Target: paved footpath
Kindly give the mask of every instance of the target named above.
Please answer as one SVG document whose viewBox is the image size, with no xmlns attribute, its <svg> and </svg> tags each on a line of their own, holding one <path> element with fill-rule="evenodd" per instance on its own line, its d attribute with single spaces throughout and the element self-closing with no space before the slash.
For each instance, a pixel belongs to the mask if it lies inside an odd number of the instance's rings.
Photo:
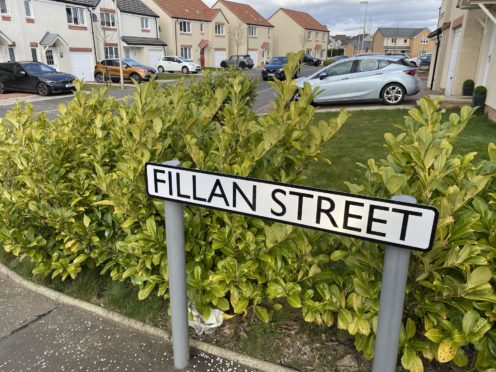
<svg viewBox="0 0 496 372">
<path fill-rule="evenodd" d="M 171 346 L 162 338 L 137 331 L 89 312 L 57 302 L 23 287 L 2 273 L 0 273 L 0 372 L 43 371 L 51 372 L 60 371 L 141 371 L 174 371 Z M 184 371 L 255 371 L 255 370 L 225 359 L 192 349 L 192 357 L 189 368 Z"/>
</svg>

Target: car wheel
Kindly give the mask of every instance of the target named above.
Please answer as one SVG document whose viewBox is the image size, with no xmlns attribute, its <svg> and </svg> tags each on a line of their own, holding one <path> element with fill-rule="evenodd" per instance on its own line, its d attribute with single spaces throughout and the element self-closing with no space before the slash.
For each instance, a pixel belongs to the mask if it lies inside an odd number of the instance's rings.
<svg viewBox="0 0 496 372">
<path fill-rule="evenodd" d="M 130 79 L 134 80 L 139 83 L 141 82 L 141 78 L 139 74 L 135 73 L 134 73 L 130 75 Z"/>
<path fill-rule="evenodd" d="M 239 65 L 239 66 L 241 69 L 245 69 L 246 67 L 246 63 L 245 62 L 241 62 Z"/>
<path fill-rule="evenodd" d="M 94 77 L 95 77 L 95 81 L 98 83 L 104 83 L 104 75 L 101 73 L 96 73 Z"/>
<path fill-rule="evenodd" d="M 189 70 L 185 65 L 181 70 L 183 74 L 188 74 L 189 72 Z"/>
<path fill-rule="evenodd" d="M 0 94 L 2 94 L 6 93 L 6 89 L 4 83 L 0 82 Z"/>
<path fill-rule="evenodd" d="M 404 100 L 405 94 L 405 90 L 402 85 L 396 83 L 392 83 L 385 86 L 382 91 L 381 96 L 382 99 L 385 104 L 390 105 L 395 105 L 399 104 Z"/>
<path fill-rule="evenodd" d="M 165 69 L 164 71 L 164 68 L 161 66 L 158 67 L 158 72 L 160 73 L 164 73 Z"/>
<path fill-rule="evenodd" d="M 222 63 L 221 61 L 220 67 L 225 68 L 229 67 L 228 66 L 227 63 L 223 61 Z"/>
<path fill-rule="evenodd" d="M 37 86 L 37 91 L 39 95 L 44 96 L 49 96 L 51 92 L 50 93 L 50 89 L 48 85 L 42 82 L 40 82 Z"/>
</svg>

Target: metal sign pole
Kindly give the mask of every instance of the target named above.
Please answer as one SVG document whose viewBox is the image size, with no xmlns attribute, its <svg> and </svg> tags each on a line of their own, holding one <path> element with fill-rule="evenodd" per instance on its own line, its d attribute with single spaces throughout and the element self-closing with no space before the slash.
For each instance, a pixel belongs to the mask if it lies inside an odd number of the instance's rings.
<svg viewBox="0 0 496 372">
<path fill-rule="evenodd" d="M 410 256 L 411 252 L 407 249 L 400 249 L 393 246 L 387 245 L 385 251 L 382 286 L 380 296 L 380 301 L 378 321 L 378 325 L 373 366 L 373 372 L 392 372 L 396 371 L 399 342 L 402 320 Z M 402 195 L 394 196 L 391 200 L 416 204 L 416 199 L 410 196 Z"/>
<path fill-rule="evenodd" d="M 165 216 L 165 222 L 167 245 L 167 254 L 169 278 L 169 287 L 171 314 L 172 342 L 175 369 L 185 369 L 188 365 L 190 354 L 188 324 L 187 291 L 185 259 L 185 247 L 183 207 L 182 203 L 168 201 L 164 202 Z M 179 166 L 180 162 L 176 160 L 163 163 L 166 165 Z"/>
</svg>

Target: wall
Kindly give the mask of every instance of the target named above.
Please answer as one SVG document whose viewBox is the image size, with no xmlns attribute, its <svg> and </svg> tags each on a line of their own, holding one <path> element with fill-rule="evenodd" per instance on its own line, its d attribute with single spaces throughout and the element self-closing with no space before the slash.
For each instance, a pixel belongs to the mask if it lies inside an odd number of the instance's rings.
<svg viewBox="0 0 496 372">
<path fill-rule="evenodd" d="M 410 56 L 413 57 L 419 56 L 426 53 L 432 53 L 432 52 L 434 48 L 434 41 L 430 39 L 427 39 L 428 43 L 423 45 L 422 40 L 425 38 L 427 38 L 427 36 L 430 32 L 430 31 L 426 29 L 417 35 L 413 38 L 410 39 Z M 425 53 L 421 53 L 421 51 L 425 51 Z"/>
<path fill-rule="evenodd" d="M 273 56 L 285 55 L 289 52 L 296 52 L 307 48 L 307 44 L 305 36 L 305 30 L 297 24 L 288 16 L 284 12 L 279 10 L 268 20 L 273 26 L 274 24 L 273 37 L 274 52 Z"/>
</svg>

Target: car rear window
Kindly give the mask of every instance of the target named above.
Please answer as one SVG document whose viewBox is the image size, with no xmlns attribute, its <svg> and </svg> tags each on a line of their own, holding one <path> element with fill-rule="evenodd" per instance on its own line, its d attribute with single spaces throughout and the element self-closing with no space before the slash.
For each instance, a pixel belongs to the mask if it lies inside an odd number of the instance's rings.
<svg viewBox="0 0 496 372">
<path fill-rule="evenodd" d="M 14 64 L 12 63 L 3 63 L 1 64 L 0 65 L 0 73 L 13 73 L 14 71 Z"/>
</svg>

